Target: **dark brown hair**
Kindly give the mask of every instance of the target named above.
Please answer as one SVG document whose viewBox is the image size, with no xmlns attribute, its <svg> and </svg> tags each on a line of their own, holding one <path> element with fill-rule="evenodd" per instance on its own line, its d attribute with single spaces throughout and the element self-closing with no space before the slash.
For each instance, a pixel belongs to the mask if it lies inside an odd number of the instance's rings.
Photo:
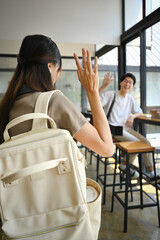
<svg viewBox="0 0 160 240">
<path fill-rule="evenodd" d="M 128 77 L 132 78 L 133 82 L 133 85 L 135 85 L 136 81 L 136 77 L 131 73 L 126 73 L 122 75 L 120 79 L 120 83 L 121 82 L 127 77 Z"/>
<path fill-rule="evenodd" d="M 18 95 L 19 91 L 23 84 L 25 84 L 30 88 L 36 91 L 44 92 L 45 91 L 53 90 L 54 88 L 51 78 L 50 72 L 48 68 L 48 62 L 52 62 L 54 66 L 58 64 L 59 68 L 58 71 L 60 71 L 62 63 L 61 56 L 58 48 L 56 44 L 48 37 L 41 35 L 31 35 L 25 37 L 20 48 L 19 53 L 17 59 L 18 63 L 13 76 L 10 82 L 7 90 L 2 99 L 0 103 L 0 143 L 4 142 L 3 141 L 3 132 L 5 127 L 9 120 L 9 113 L 12 106 L 15 100 Z"/>
</svg>

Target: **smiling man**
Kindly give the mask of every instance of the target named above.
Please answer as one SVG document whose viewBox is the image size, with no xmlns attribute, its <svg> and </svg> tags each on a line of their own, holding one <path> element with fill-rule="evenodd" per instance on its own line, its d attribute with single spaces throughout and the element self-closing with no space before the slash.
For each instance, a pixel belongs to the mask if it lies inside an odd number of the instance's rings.
<svg viewBox="0 0 160 240">
<path fill-rule="evenodd" d="M 107 117 L 111 105 L 115 96 L 115 100 L 111 110 L 110 115 L 108 118 L 109 124 L 113 126 L 119 126 L 123 127 L 123 132 L 121 136 L 115 134 L 114 137 L 119 141 L 142 141 L 148 144 L 151 144 L 146 138 L 137 132 L 132 129 L 134 119 L 141 115 L 142 115 L 142 110 L 134 99 L 129 93 L 132 89 L 136 82 L 136 79 L 134 75 L 130 73 L 127 73 L 121 76 L 120 83 L 120 90 L 116 91 L 110 91 L 102 92 L 113 80 L 113 74 L 107 73 L 104 78 L 102 85 L 99 89 L 101 103 Z M 145 163 L 147 174 L 153 181 L 154 179 L 153 161 L 152 154 L 148 153 L 143 156 Z M 139 177 L 139 173 L 134 169 L 130 169 L 130 173 L 133 179 Z M 126 159 L 124 158 L 120 165 L 120 169 L 125 172 L 126 169 Z M 130 161 L 131 163 L 135 160 L 136 156 L 132 154 L 130 157 Z M 157 178 L 160 178 L 158 175 Z"/>
</svg>

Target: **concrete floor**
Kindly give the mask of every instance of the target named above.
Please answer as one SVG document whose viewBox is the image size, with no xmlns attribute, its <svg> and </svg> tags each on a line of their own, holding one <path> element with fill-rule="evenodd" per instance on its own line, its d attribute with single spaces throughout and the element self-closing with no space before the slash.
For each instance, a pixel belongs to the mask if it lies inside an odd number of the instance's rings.
<svg viewBox="0 0 160 240">
<path fill-rule="evenodd" d="M 144 208 L 143 210 L 137 209 L 129 210 L 128 215 L 128 229 L 127 233 L 123 233 L 124 210 L 120 203 L 115 199 L 114 204 L 114 212 L 110 212 L 111 206 L 111 201 L 112 187 L 107 187 L 106 192 L 106 201 L 105 205 L 102 205 L 102 213 L 101 226 L 98 240 L 144 240 L 160 240 L 160 229 L 158 226 L 158 222 L 157 207 Z M 89 163 L 90 153 L 88 153 L 87 156 L 88 167 L 87 170 L 87 176 L 95 180 L 96 180 L 96 160 L 93 156 L 92 164 Z M 152 195 L 153 199 L 155 196 L 155 188 L 150 185 L 146 185 L 145 190 Z M 134 201 L 135 203 L 139 196 L 138 193 L 134 193 Z M 110 166 L 108 171 L 113 171 L 112 165 Z M 107 181 L 113 181 L 110 176 Z M 100 165 L 103 166 L 103 164 Z"/>
</svg>

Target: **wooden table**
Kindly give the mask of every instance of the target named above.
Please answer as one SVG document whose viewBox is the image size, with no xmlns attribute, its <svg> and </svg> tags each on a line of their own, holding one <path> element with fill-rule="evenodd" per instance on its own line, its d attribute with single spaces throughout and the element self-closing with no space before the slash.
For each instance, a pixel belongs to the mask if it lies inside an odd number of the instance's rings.
<svg viewBox="0 0 160 240">
<path fill-rule="evenodd" d="M 160 126 L 160 118 L 152 118 L 150 114 L 144 114 L 141 116 L 136 118 L 135 120 L 135 124 L 134 129 L 140 133 L 144 136 L 146 136 L 146 133 L 144 124 L 148 124 L 153 125 Z M 82 113 L 85 117 L 90 119 L 91 124 L 93 124 L 93 122 L 92 113 L 89 111 L 85 111 L 87 112 L 82 112 Z"/>
<path fill-rule="evenodd" d="M 152 118 L 151 115 L 147 114 L 143 114 L 142 116 L 136 118 L 135 121 L 135 128 L 136 132 L 138 130 L 143 136 L 147 136 L 146 135 L 144 124 L 149 124 L 153 125 L 160 126 L 160 118 Z"/>
</svg>

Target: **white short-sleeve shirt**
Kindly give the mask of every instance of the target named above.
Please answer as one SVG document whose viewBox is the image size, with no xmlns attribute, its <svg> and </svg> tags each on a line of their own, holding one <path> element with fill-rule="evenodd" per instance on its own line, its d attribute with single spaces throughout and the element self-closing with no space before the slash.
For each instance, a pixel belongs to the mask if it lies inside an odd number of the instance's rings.
<svg viewBox="0 0 160 240">
<path fill-rule="evenodd" d="M 103 93 L 102 94 L 100 97 L 101 103 L 104 109 L 106 116 L 107 114 L 110 106 L 114 97 L 114 93 L 116 93 L 116 97 L 115 102 L 112 109 L 110 116 L 109 121 L 110 124 L 116 126 L 125 126 L 125 124 L 131 113 L 134 114 L 140 112 L 142 112 L 142 110 L 130 94 L 127 94 L 125 97 L 121 96 L 120 92 L 118 91 L 107 91 Z"/>
</svg>

